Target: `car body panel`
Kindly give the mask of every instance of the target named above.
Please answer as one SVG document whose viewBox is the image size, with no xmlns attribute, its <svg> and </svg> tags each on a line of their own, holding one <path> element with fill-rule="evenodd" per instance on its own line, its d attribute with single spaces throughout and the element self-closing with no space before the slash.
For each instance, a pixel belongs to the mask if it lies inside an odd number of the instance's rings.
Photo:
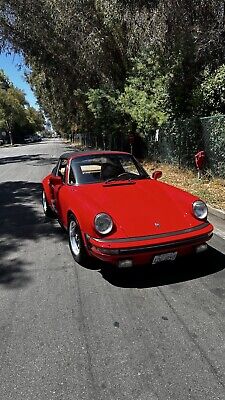
<svg viewBox="0 0 225 400">
<path fill-rule="evenodd" d="M 144 179 L 128 179 L 86 184 L 69 184 L 68 179 L 70 164 L 72 159 L 95 154 L 100 155 L 115 154 L 113 155 L 129 154 L 124 152 L 100 152 L 64 153 L 61 158 L 67 159 L 66 176 L 65 182 L 55 187 L 51 183 L 51 177 L 55 174 L 55 170 L 42 181 L 48 204 L 57 214 L 61 224 L 68 229 L 68 216 L 72 213 L 78 221 L 86 248 L 88 253 L 102 260 L 116 264 L 122 259 L 131 258 L 134 264 L 140 264 L 151 261 L 156 254 L 171 252 L 177 252 L 179 256 L 193 252 L 195 248 L 208 240 L 212 236 L 213 227 L 209 222 L 200 220 L 195 217 L 192 210 L 192 203 L 200 198 L 175 187 L 148 177 Z M 99 213 L 106 213 L 110 215 L 114 223 L 113 230 L 106 236 L 99 234 L 94 228 L 94 218 Z"/>
<path fill-rule="evenodd" d="M 137 181 L 133 184 L 125 181 L 118 184 L 100 184 L 92 185 L 91 189 L 88 184 L 70 190 L 71 200 L 71 204 L 79 203 L 79 208 L 81 207 L 85 209 L 91 219 L 99 212 L 107 212 L 113 219 L 118 230 L 111 235 L 118 235 L 121 228 L 125 237 L 138 236 L 183 229 L 192 226 L 196 226 L 200 223 L 192 214 L 190 198 L 195 201 L 198 197 L 189 197 L 189 203 L 186 197 L 186 193 L 177 191 L 176 195 L 174 194 L 175 190 L 159 182 L 152 180 L 145 180 L 141 181 Z M 64 197 L 62 200 L 67 201 Z M 185 202 L 188 204 L 184 207 Z"/>
</svg>

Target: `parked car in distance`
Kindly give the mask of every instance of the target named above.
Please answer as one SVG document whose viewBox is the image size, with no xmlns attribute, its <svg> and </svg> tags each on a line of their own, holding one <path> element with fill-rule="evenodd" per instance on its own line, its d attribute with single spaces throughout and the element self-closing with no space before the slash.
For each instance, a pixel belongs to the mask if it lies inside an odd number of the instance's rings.
<svg viewBox="0 0 225 400">
<path fill-rule="evenodd" d="M 82 263 L 88 255 L 122 268 L 142 264 L 154 264 L 161 261 L 174 260 L 178 257 L 201 252 L 207 249 L 206 242 L 212 237 L 213 227 L 207 220 L 207 206 L 201 199 L 180 189 L 159 181 L 162 171 L 155 171 L 150 177 L 139 162 L 130 153 L 108 151 L 69 152 L 62 154 L 55 168 L 42 180 L 42 204 L 46 216 L 57 216 L 60 223 L 68 232 L 69 244 L 72 255 L 78 263 Z"/>
<path fill-rule="evenodd" d="M 42 141 L 42 137 L 38 134 L 31 134 L 33 135 L 28 135 L 24 136 L 24 142 L 27 143 L 33 143 Z"/>
<path fill-rule="evenodd" d="M 36 133 L 31 137 L 33 138 L 33 142 L 38 142 L 42 141 L 42 137 L 38 134 Z"/>
</svg>

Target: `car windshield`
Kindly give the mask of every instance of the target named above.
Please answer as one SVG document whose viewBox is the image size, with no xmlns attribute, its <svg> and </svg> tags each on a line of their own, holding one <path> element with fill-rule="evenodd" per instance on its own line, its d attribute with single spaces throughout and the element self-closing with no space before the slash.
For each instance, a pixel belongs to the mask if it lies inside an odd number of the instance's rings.
<svg viewBox="0 0 225 400">
<path fill-rule="evenodd" d="M 105 182 L 106 183 L 114 181 L 145 179 L 149 177 L 147 173 L 133 156 L 129 154 L 124 154 L 101 154 L 85 156 L 78 157 L 72 160 L 71 164 L 71 168 L 77 184 L 85 184 Z"/>
</svg>

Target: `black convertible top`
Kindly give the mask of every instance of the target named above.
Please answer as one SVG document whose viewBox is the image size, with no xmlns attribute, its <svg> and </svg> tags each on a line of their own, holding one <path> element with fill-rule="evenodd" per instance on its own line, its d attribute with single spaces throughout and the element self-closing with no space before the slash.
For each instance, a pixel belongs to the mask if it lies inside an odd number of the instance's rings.
<svg viewBox="0 0 225 400">
<path fill-rule="evenodd" d="M 111 154 L 117 154 L 122 153 L 124 154 L 126 152 L 117 151 L 113 151 L 95 150 L 88 150 L 82 151 L 78 150 L 76 151 L 66 152 L 61 155 L 60 158 L 63 159 L 67 159 L 74 158 L 87 155 L 93 155 L 104 154 L 102 155 Z"/>
</svg>

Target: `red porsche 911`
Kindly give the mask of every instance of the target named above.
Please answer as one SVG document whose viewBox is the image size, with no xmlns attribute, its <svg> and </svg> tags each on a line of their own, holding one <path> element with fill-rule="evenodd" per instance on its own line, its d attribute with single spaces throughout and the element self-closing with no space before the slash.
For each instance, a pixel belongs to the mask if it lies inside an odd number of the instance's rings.
<svg viewBox="0 0 225 400">
<path fill-rule="evenodd" d="M 207 249 L 206 243 L 212 236 L 213 227 L 207 220 L 207 205 L 197 197 L 177 188 L 157 180 L 162 175 L 161 171 L 155 171 L 151 178 L 139 162 L 130 153 L 113 151 L 69 152 L 61 155 L 55 168 L 42 182 L 43 190 L 42 198 L 43 208 L 47 217 L 56 216 L 61 224 L 68 232 L 70 249 L 74 258 L 78 263 L 82 263 L 88 255 L 121 267 L 150 263 L 154 264 L 161 261 L 174 260 L 178 257 L 201 252 Z"/>
</svg>

